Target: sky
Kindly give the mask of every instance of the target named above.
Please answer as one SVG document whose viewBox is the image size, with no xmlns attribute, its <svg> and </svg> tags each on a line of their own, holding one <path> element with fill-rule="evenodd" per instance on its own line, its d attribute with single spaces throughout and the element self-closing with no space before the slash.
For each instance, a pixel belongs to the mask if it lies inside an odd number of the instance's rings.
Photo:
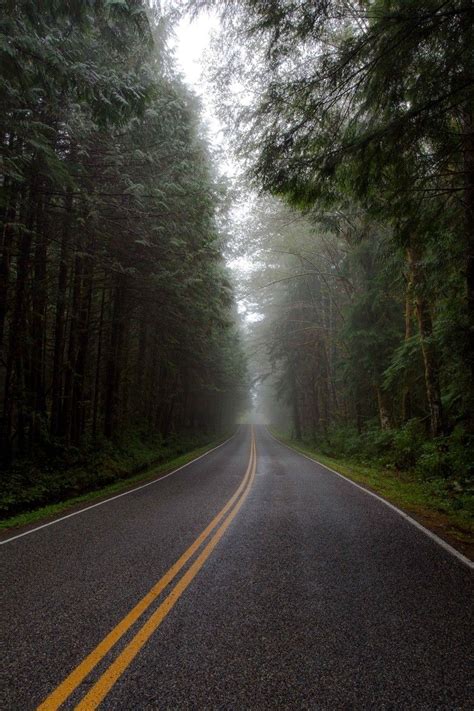
<svg viewBox="0 0 474 711">
<path fill-rule="evenodd" d="M 186 83 L 201 98 L 203 109 L 203 117 L 209 128 L 211 142 L 221 149 L 220 153 L 227 156 L 231 155 L 231 150 L 227 144 L 225 135 L 215 112 L 210 94 L 203 75 L 206 64 L 206 53 L 210 46 L 212 33 L 219 31 L 219 18 L 214 14 L 200 14 L 196 20 L 191 21 L 187 18 L 182 19 L 175 29 L 175 54 L 178 67 Z M 242 291 L 239 285 L 243 277 L 255 268 L 250 255 L 244 255 L 226 262 L 231 270 L 237 287 L 237 294 Z M 248 326 L 261 320 L 262 315 L 250 310 L 245 296 L 237 300 L 238 311 L 244 323 Z M 226 160 L 221 159 L 219 161 L 219 170 L 230 177 L 237 177 L 240 169 L 232 159 Z M 252 422 L 264 422 L 265 418 L 258 410 L 257 403 L 258 393 L 256 389 L 252 389 L 252 413 L 250 417 Z M 232 211 L 235 216 L 242 218 L 249 206 L 244 204 Z"/>
<path fill-rule="evenodd" d="M 175 40 L 174 47 L 178 68 L 182 74 L 187 85 L 191 87 L 201 99 L 203 108 L 203 117 L 209 129 L 209 136 L 213 145 L 224 148 L 226 143 L 222 127 L 217 117 L 206 82 L 203 77 L 203 72 L 206 66 L 206 54 L 210 46 L 212 33 L 219 31 L 219 18 L 215 13 L 203 12 L 196 19 L 192 20 L 188 17 L 184 17 L 175 28 Z M 230 162 L 220 160 L 219 167 L 222 172 L 228 175 L 235 175 L 237 167 Z M 223 152 L 228 154 L 229 150 Z"/>
<path fill-rule="evenodd" d="M 217 17 L 208 13 L 202 13 L 195 19 L 191 21 L 188 17 L 183 18 L 175 28 L 176 38 L 175 50 L 178 64 L 186 79 L 187 83 L 191 84 L 200 94 L 199 89 L 204 90 L 203 84 L 200 82 L 203 65 L 204 54 L 209 46 L 211 37 L 211 31 L 219 29 L 219 21 Z"/>
<path fill-rule="evenodd" d="M 213 145 L 221 149 L 220 153 L 227 156 L 231 154 L 222 126 L 217 117 L 210 94 L 203 75 L 206 65 L 206 53 L 210 47 L 212 32 L 219 32 L 219 19 L 215 13 L 201 13 L 197 18 L 191 21 L 188 17 L 183 18 L 175 28 L 175 36 L 174 49 L 178 67 L 186 83 L 201 98 L 203 109 L 203 117 L 209 129 L 209 136 Z M 252 260 L 247 256 L 241 256 L 228 262 L 228 266 L 233 270 L 235 280 L 239 282 L 239 274 L 252 270 Z M 220 159 L 219 164 L 219 171 L 231 177 L 236 177 L 239 171 L 238 167 L 232 159 L 226 160 Z M 245 299 L 239 299 L 238 304 L 239 311 L 248 322 L 261 320 L 259 315 L 249 313 L 245 304 Z M 245 212 L 245 205 L 241 208 Z"/>
</svg>

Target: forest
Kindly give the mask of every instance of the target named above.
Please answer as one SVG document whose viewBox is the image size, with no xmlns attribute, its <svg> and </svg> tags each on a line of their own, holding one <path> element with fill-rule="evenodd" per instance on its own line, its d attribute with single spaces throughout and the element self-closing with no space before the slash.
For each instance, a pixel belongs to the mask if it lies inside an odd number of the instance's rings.
<svg viewBox="0 0 474 711">
<path fill-rule="evenodd" d="M 474 525 L 474 0 L 0 0 L 0 484 L 1 622 L 0 711 L 39 711 L 458 711 L 472 709 Z"/>
<path fill-rule="evenodd" d="M 226 124 L 254 195 L 250 205 L 241 211 L 237 232 L 237 253 L 253 252 L 252 266 L 243 271 L 242 296 L 251 315 L 249 351 L 254 387 L 264 418 L 296 441 L 306 441 L 320 453 L 415 473 L 424 486 L 434 482 L 460 507 L 472 505 L 474 458 L 474 10 L 472 0 L 319 0 L 315 1 L 197 0 L 188 4 L 196 12 L 213 10 L 221 15 L 222 31 L 215 42 L 209 79 L 214 86 L 220 117 Z"/>
<path fill-rule="evenodd" d="M 246 396 L 246 364 L 236 324 L 233 290 L 223 258 L 225 189 L 214 169 L 197 100 L 176 73 L 167 43 L 167 18 L 140 0 L 74 1 L 2 1 L 1 33 L 2 169 L 0 206 L 2 237 L 0 264 L 0 444 L 2 472 L 1 512 L 8 514 L 109 482 L 117 473 L 112 466 L 107 473 L 98 452 L 120 453 L 126 464 L 139 464 L 171 452 L 177 454 L 229 431 Z"/>
<path fill-rule="evenodd" d="M 125 458 L 131 466 L 186 450 L 228 433 L 246 408 L 287 438 L 310 444 L 319 453 L 414 473 L 423 484 L 435 481 L 460 509 L 472 501 L 474 457 L 474 5 L 470 0 L 178 0 L 162 5 L 141 0 L 4 1 L 1 21 L 2 127 L 0 298 L 0 433 L 3 482 L 1 508 L 7 514 L 99 486 L 124 473 L 122 466 L 100 475 L 102 456 Z M 204 16 L 220 22 L 206 58 L 205 75 L 236 171 L 231 187 L 220 173 L 197 98 L 176 69 L 170 38 L 178 18 Z"/>
</svg>

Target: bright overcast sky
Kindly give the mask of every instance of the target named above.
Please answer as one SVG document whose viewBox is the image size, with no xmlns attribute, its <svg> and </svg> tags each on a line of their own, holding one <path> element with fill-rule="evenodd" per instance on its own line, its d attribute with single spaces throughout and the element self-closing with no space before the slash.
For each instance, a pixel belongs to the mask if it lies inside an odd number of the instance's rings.
<svg viewBox="0 0 474 711">
<path fill-rule="evenodd" d="M 221 125 L 217 119 L 211 99 L 207 92 L 206 83 L 202 76 L 206 66 L 206 53 L 210 46 L 212 32 L 219 30 L 219 18 L 213 13 L 202 13 L 192 21 L 187 17 L 180 21 L 175 28 L 176 39 L 174 46 L 178 69 L 182 74 L 186 82 L 201 99 L 203 108 L 203 117 L 209 129 L 209 137 L 214 145 L 225 146 L 225 141 Z M 220 169 L 226 173 L 235 173 L 235 166 L 220 163 Z"/>
<path fill-rule="evenodd" d="M 209 129 L 209 136 L 213 145 L 222 148 L 224 155 L 229 155 L 231 151 L 225 150 L 226 142 L 221 125 L 217 118 L 202 74 L 206 67 L 206 53 L 209 48 L 213 31 L 219 31 L 219 18 L 214 14 L 201 13 L 193 22 L 188 17 L 181 20 L 175 28 L 176 39 L 174 46 L 178 68 L 182 74 L 186 83 L 201 98 L 203 109 L 203 117 Z M 245 256 L 241 256 L 228 262 L 229 267 L 233 270 L 238 281 L 238 273 L 247 272 L 252 269 L 252 260 Z M 238 172 L 238 168 L 232 161 L 228 161 L 221 158 L 219 165 L 221 171 L 226 174 L 235 176 Z M 248 321 L 257 321 L 260 317 L 256 314 L 248 314 L 244 299 L 239 301 L 239 310 Z"/>
<path fill-rule="evenodd" d="M 177 40 L 175 49 L 179 67 L 182 71 L 188 83 L 194 87 L 199 94 L 199 89 L 204 89 L 200 82 L 203 65 L 203 55 L 209 46 L 212 31 L 218 29 L 219 25 L 219 20 L 215 15 L 211 15 L 207 13 L 202 13 L 197 18 L 192 21 L 187 17 L 181 20 L 175 30 Z"/>
</svg>

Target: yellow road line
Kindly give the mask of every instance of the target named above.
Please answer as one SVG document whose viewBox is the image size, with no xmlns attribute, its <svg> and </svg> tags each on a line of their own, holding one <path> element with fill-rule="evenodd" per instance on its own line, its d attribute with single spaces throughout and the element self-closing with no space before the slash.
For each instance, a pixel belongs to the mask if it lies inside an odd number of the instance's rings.
<svg viewBox="0 0 474 711">
<path fill-rule="evenodd" d="M 254 433 L 252 428 L 251 449 L 249 463 L 244 476 L 239 486 L 231 498 L 192 544 L 163 576 L 137 604 L 58 686 L 37 708 L 37 711 L 56 711 L 112 648 L 133 625 L 172 581 L 209 536 L 236 501 L 244 490 L 251 476 L 254 448 Z"/>
<path fill-rule="evenodd" d="M 251 474 L 245 490 L 238 502 L 215 533 L 197 558 L 161 604 L 140 629 L 119 655 L 111 664 L 76 707 L 74 711 L 92 711 L 97 708 L 107 694 L 121 676 L 173 607 L 207 560 L 228 527 L 240 509 L 250 490 L 255 476 L 256 464 L 256 458 L 255 439 L 252 432 L 252 441 Z"/>
</svg>

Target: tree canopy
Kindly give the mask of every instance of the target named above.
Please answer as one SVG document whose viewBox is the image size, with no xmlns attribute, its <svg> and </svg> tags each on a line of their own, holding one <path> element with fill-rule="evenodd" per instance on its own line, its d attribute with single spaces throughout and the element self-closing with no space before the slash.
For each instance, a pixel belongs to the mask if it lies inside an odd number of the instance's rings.
<svg viewBox="0 0 474 711">
<path fill-rule="evenodd" d="M 220 14 L 222 25 L 210 74 L 221 116 L 227 123 L 235 148 L 246 165 L 252 187 L 275 197 L 295 210 L 278 242 L 287 276 L 276 284 L 268 279 L 276 294 L 259 302 L 264 319 L 255 324 L 255 332 L 265 333 L 276 391 L 289 402 L 294 432 L 316 434 L 352 424 L 360 433 L 375 425 L 387 433 L 415 427 L 439 443 L 453 432 L 473 433 L 474 391 L 474 141 L 473 126 L 474 94 L 474 6 L 470 0 L 395 0 L 291 2 L 189 0 L 185 5 L 196 13 L 205 7 Z M 306 239 L 295 247 L 294 223 L 299 213 L 306 222 Z M 267 255 L 261 274 L 274 267 L 274 255 Z M 274 244 L 274 228 L 267 224 L 267 243 Z M 284 207 L 272 206 L 275 216 Z"/>
<path fill-rule="evenodd" d="M 1 35 L 2 83 L 0 89 L 3 110 L 1 118 L 2 178 L 0 203 L 2 242 L 0 261 L 1 445 L 3 465 L 45 449 L 78 447 L 105 438 L 119 443 L 130 429 L 167 435 L 187 431 L 222 431 L 232 422 L 245 400 L 246 377 L 230 278 L 221 255 L 224 245 L 219 219 L 224 190 L 213 168 L 197 100 L 177 76 L 167 44 L 167 18 L 140 0 L 61 3 L 50 0 L 38 3 L 23 0 L 2 3 Z"/>
</svg>

